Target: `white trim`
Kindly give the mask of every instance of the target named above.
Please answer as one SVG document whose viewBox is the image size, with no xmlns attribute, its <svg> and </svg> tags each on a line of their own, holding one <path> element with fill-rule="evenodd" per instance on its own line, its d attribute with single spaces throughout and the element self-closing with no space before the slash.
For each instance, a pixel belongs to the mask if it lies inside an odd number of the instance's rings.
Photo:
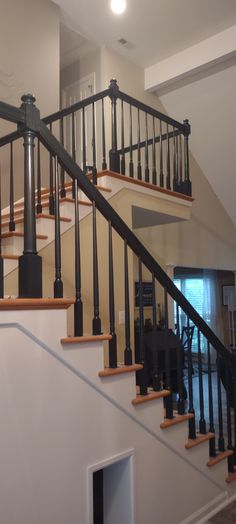
<svg viewBox="0 0 236 524">
<path fill-rule="evenodd" d="M 216 513 L 230 502 L 230 500 L 228 497 L 227 491 L 221 493 L 200 509 L 195 512 L 181 522 L 180 524 L 203 524 L 207 522 L 211 516 L 215 515 Z M 201 517 L 204 513 L 204 517 L 202 518 Z M 201 518 L 200 520 L 196 520 L 200 517 Z M 236 498 L 236 494 L 235 496 L 232 498 Z M 221 500 L 224 499 L 224 501 Z M 211 508 L 213 507 L 214 509 Z"/>
<path fill-rule="evenodd" d="M 130 524 L 135 524 L 134 517 L 134 451 L 133 447 L 132 449 L 126 451 L 115 455 L 95 464 L 88 466 L 87 471 L 87 524 L 93 524 L 93 473 L 98 470 L 103 469 L 116 463 L 128 458 L 130 459 L 132 475 L 131 473 L 131 484 L 130 489 L 131 487 L 130 493 L 131 501 L 132 515 Z"/>
</svg>

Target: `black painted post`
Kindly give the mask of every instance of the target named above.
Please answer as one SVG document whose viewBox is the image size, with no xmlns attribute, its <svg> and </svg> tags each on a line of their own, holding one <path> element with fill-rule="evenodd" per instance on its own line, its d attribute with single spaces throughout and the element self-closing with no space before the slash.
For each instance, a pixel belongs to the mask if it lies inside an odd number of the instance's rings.
<svg viewBox="0 0 236 524">
<path fill-rule="evenodd" d="M 198 328 L 198 362 L 199 382 L 199 403 L 200 411 L 199 428 L 199 432 L 202 434 L 206 434 L 206 423 L 204 409 L 204 389 L 203 385 L 202 368 L 202 363 L 201 342 L 201 334 Z"/>
<path fill-rule="evenodd" d="M 92 180 L 94 185 L 97 185 L 97 174 L 96 155 L 96 136 L 95 117 L 95 105 L 93 101 L 92 108 L 92 133 L 93 139 L 92 137 L 93 149 L 93 157 L 92 176 Z"/>
<path fill-rule="evenodd" d="M 183 378 L 184 356 L 184 350 L 182 346 L 181 347 L 180 328 L 180 318 L 179 307 L 177 303 L 176 304 L 176 323 L 177 331 L 176 329 L 177 339 L 177 370 L 178 392 L 178 414 L 182 416 L 185 412 L 184 386 Z"/>
<path fill-rule="evenodd" d="M 156 185 L 157 181 L 156 161 L 156 153 L 155 136 L 155 119 L 153 116 L 153 134 L 152 151 L 152 184 Z"/>
<path fill-rule="evenodd" d="M 188 119 L 187 119 L 183 121 L 185 125 L 184 144 L 184 180 L 182 186 L 182 192 L 187 195 L 191 196 L 192 195 L 192 191 L 190 178 L 189 161 L 189 149 L 188 140 L 191 130 Z"/>
<path fill-rule="evenodd" d="M 79 212 L 78 189 L 78 182 L 79 181 L 75 180 L 75 270 L 76 298 L 74 306 L 74 336 L 83 336 L 83 307 L 81 291 L 81 259 L 80 236 L 80 223 Z"/>
<path fill-rule="evenodd" d="M 55 213 L 55 208 L 54 189 L 53 170 L 53 157 L 51 153 L 49 155 L 49 179 L 50 185 L 49 204 L 49 213 L 50 215 L 54 215 Z M 50 122 L 50 132 L 52 132 L 52 125 Z"/>
<path fill-rule="evenodd" d="M 117 84 L 117 80 L 112 79 L 109 86 L 111 91 L 110 97 L 111 101 L 111 123 L 112 127 L 111 131 L 112 135 L 112 144 L 111 149 L 109 153 L 109 157 L 110 169 L 111 171 L 119 173 L 120 171 L 120 159 L 119 154 L 117 151 L 117 110 L 116 106 L 117 102 L 117 96 L 119 88 Z"/>
<path fill-rule="evenodd" d="M 124 112 L 123 99 L 121 102 L 121 152 L 122 150 L 121 157 L 120 170 L 121 174 L 125 175 L 125 168 L 126 170 L 125 162 L 124 143 Z"/>
<path fill-rule="evenodd" d="M 160 187 L 164 187 L 164 181 L 163 164 L 163 147 L 162 130 L 162 122 L 160 119 Z"/>
<path fill-rule="evenodd" d="M 61 166 L 60 170 L 61 186 L 60 194 L 61 198 L 65 198 L 66 197 L 65 180 L 65 171 L 63 167 Z M 64 122 L 62 117 L 60 120 L 60 141 L 63 147 L 64 147 Z"/>
<path fill-rule="evenodd" d="M 166 169 L 167 173 L 166 180 L 166 187 L 167 189 L 171 189 L 171 182 L 170 165 L 170 147 L 169 132 L 169 128 L 167 123 L 167 138 L 166 155 Z"/>
<path fill-rule="evenodd" d="M 148 143 L 148 116 L 146 112 L 145 115 L 145 182 L 149 183 L 149 160 Z"/>
<path fill-rule="evenodd" d="M 10 216 L 9 227 L 9 231 L 15 231 L 14 211 L 14 185 L 13 166 L 13 143 L 11 140 L 10 145 Z"/>
<path fill-rule="evenodd" d="M 2 253 L 2 213 L 1 194 L 1 174 L 2 176 L 1 167 L 1 161 L 0 163 L 0 298 L 3 298 L 4 296 L 4 271 Z"/>
<path fill-rule="evenodd" d="M 207 340 L 207 351 L 208 373 L 208 390 L 209 412 L 209 432 L 214 433 L 215 433 L 214 422 L 214 418 L 213 397 L 213 393 L 212 376 L 211 355 L 210 343 Z M 212 457 L 216 456 L 215 439 L 215 437 L 209 440 L 209 455 Z"/>
<path fill-rule="evenodd" d="M 93 204 L 93 295 L 94 307 L 93 330 L 93 335 L 97 335 L 101 334 L 101 320 L 99 314 L 99 286 L 98 263 L 98 259 L 97 240 L 97 236 L 96 213 L 96 206 L 94 201 Z"/>
<path fill-rule="evenodd" d="M 124 268 L 125 290 L 125 342 L 124 361 L 125 365 L 132 365 L 132 352 L 130 344 L 130 314 L 129 291 L 129 285 L 128 262 L 128 249 L 127 242 L 125 239 L 124 244 Z"/>
<path fill-rule="evenodd" d="M 142 180 L 142 173 L 141 156 L 140 138 L 140 111 L 138 108 L 137 117 L 137 128 L 138 134 L 137 138 L 138 146 L 138 157 L 137 172 L 137 176 L 138 180 Z"/>
<path fill-rule="evenodd" d="M 104 105 L 104 99 L 102 99 L 102 171 L 107 170 L 106 153 L 106 140 L 105 128 L 105 124 Z"/>
<path fill-rule="evenodd" d="M 153 323 L 152 338 L 152 343 L 153 365 L 152 377 L 153 387 L 153 391 L 157 391 L 161 390 L 161 378 L 158 367 L 158 355 L 157 332 L 157 310 L 156 305 L 157 301 L 156 292 L 156 286 L 154 272 L 152 275 L 152 319 Z"/>
<path fill-rule="evenodd" d="M 55 270 L 54 293 L 54 298 L 63 298 L 63 283 L 61 277 L 61 245 L 60 222 L 60 212 L 59 189 L 59 182 L 58 163 L 57 156 L 54 160 L 55 184 Z"/>
<path fill-rule="evenodd" d="M 110 334 L 112 338 L 109 342 L 109 368 L 117 368 L 117 339 L 115 327 L 115 313 L 114 290 L 114 277 L 113 254 L 112 231 L 112 226 L 109 220 L 108 226 L 109 250 L 108 248 L 109 260 L 109 310 L 110 330 Z"/>
<path fill-rule="evenodd" d="M 138 375 L 139 377 L 140 395 L 148 395 L 147 372 L 147 357 L 145 349 L 144 340 L 144 321 L 143 298 L 143 291 L 142 282 L 143 284 L 142 275 L 142 265 L 141 258 L 139 258 L 139 348 L 140 362 L 143 366 L 143 369 L 139 371 Z"/>
<path fill-rule="evenodd" d="M 38 138 L 37 149 L 37 203 L 36 210 L 37 214 L 41 214 L 42 212 L 41 192 L 41 163 L 40 146 L 40 142 Z"/>
<path fill-rule="evenodd" d="M 234 449 L 232 443 L 232 431 L 231 410 L 232 395 L 231 384 L 231 363 L 229 359 L 227 359 L 229 358 L 225 359 L 225 365 L 226 385 L 226 389 L 227 411 L 227 449 L 230 451 L 234 451 Z M 228 457 L 228 471 L 233 473 L 234 469 L 234 455 L 232 455 Z"/>
<path fill-rule="evenodd" d="M 25 111 L 26 117 L 26 127 L 23 132 L 24 144 L 24 249 L 23 254 L 19 260 L 19 297 L 24 298 L 38 298 L 42 297 L 42 258 L 37 254 L 36 243 L 36 228 L 35 205 L 35 184 L 34 161 L 34 152 L 36 131 L 39 129 L 40 122 L 40 118 L 38 110 L 34 105 L 35 99 L 32 95 L 24 95 L 22 98 L 22 107 Z M 29 126 L 34 128 L 30 130 Z"/>
</svg>

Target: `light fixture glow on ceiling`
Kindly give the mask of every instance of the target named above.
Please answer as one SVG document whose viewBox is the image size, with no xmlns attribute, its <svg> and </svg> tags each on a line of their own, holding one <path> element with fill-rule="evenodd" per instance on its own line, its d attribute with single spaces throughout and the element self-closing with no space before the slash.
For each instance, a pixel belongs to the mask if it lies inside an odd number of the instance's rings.
<svg viewBox="0 0 236 524">
<path fill-rule="evenodd" d="M 122 14 L 125 11 L 126 7 L 126 0 L 111 0 L 111 8 L 114 13 L 120 15 L 118 14 Z"/>
</svg>

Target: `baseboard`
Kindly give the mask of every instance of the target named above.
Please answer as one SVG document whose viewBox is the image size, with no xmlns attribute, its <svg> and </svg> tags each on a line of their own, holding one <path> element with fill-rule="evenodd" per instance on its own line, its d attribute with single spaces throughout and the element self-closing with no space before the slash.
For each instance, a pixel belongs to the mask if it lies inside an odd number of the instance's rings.
<svg viewBox="0 0 236 524">
<path fill-rule="evenodd" d="M 204 506 L 179 523 L 180 524 L 203 524 L 207 522 L 210 518 L 228 504 L 236 497 L 236 495 L 230 499 L 228 495 L 227 491 L 221 493 Z"/>
</svg>

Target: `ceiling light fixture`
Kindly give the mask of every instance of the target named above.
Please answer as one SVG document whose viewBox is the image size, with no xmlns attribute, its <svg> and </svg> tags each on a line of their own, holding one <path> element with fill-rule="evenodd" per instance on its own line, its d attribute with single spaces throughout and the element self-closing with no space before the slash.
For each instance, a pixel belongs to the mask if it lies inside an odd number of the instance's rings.
<svg viewBox="0 0 236 524">
<path fill-rule="evenodd" d="M 125 11 L 126 7 L 126 0 L 111 0 L 111 8 L 114 13 L 120 15 L 118 14 L 122 14 Z"/>
</svg>

